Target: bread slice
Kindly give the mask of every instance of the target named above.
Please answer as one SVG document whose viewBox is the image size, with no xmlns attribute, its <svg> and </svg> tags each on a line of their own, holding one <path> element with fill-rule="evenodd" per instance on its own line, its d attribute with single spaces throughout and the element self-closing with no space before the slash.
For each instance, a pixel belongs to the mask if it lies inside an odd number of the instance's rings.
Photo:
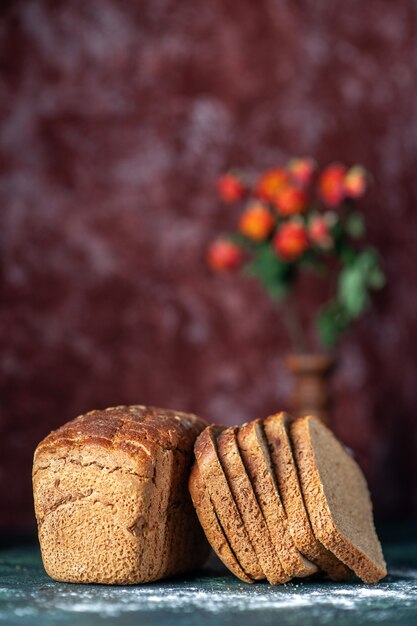
<svg viewBox="0 0 417 626">
<path fill-rule="evenodd" d="M 265 578 L 257 557 L 235 502 L 218 456 L 216 437 L 225 429 L 219 426 L 211 425 L 205 429 L 197 439 L 194 448 L 196 461 L 205 486 L 215 510 L 217 517 L 236 558 L 246 575 L 253 580 L 260 580 Z"/>
<path fill-rule="evenodd" d="M 366 481 L 359 466 L 329 429 L 315 417 L 303 417 L 292 422 L 290 431 L 303 495 L 314 532 L 319 541 L 366 583 L 377 582 L 387 574 L 386 564 L 373 522 L 372 506 Z"/>
<path fill-rule="evenodd" d="M 300 553 L 314 563 L 334 580 L 345 580 L 351 577 L 351 571 L 342 563 L 315 538 L 305 506 L 289 437 L 289 426 L 292 420 L 286 413 L 281 412 L 267 418 L 263 424 L 275 477 L 276 477 L 279 491 L 286 516 L 290 533 Z"/>
<path fill-rule="evenodd" d="M 249 583 L 254 582 L 251 578 L 247 576 L 239 564 L 233 552 L 217 517 L 216 513 L 202 479 L 198 465 L 195 463 L 191 471 L 189 481 L 189 488 L 193 503 L 199 519 L 207 538 L 213 549 L 224 564 L 232 573 L 243 581 Z"/>
<path fill-rule="evenodd" d="M 240 451 L 262 513 L 270 533 L 274 545 L 284 569 L 289 577 L 305 577 L 317 573 L 317 567 L 302 556 L 296 547 L 287 526 L 287 521 L 271 465 L 267 443 L 265 439 L 262 427 L 262 420 L 258 419 L 244 425 L 239 429 L 237 438 Z"/>
<path fill-rule="evenodd" d="M 200 566 L 208 555 L 209 547 L 194 512 L 187 486 L 195 439 L 205 426 L 204 422 L 193 415 L 141 406 L 121 407 L 87 413 L 66 424 L 43 440 L 36 449 L 33 468 L 34 499 L 42 557 L 46 571 L 54 579 L 67 582 L 130 584 L 150 581 Z"/>
<path fill-rule="evenodd" d="M 260 565 L 268 581 L 272 584 L 287 582 L 290 578 L 284 570 L 272 541 L 271 536 L 253 490 L 251 483 L 240 455 L 236 437 L 237 427 L 226 428 L 218 437 L 217 442 L 219 459 L 235 501 L 256 554 Z"/>
</svg>

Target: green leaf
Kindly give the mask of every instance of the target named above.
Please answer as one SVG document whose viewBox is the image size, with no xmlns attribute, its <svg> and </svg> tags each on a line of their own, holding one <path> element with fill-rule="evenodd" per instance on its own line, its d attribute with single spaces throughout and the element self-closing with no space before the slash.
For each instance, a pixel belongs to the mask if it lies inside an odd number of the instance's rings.
<svg viewBox="0 0 417 626">
<path fill-rule="evenodd" d="M 380 267 L 376 267 L 370 272 L 369 276 L 368 281 L 369 286 L 374 289 L 380 289 L 385 285 L 386 281 L 385 275 L 384 274 Z"/>
<path fill-rule="evenodd" d="M 305 268 L 313 271 L 322 276 L 326 273 L 327 267 L 323 261 L 317 254 L 317 253 L 311 250 L 308 250 L 299 261 L 300 266 L 305 267 Z"/>
<path fill-rule="evenodd" d="M 385 283 L 385 277 L 379 265 L 379 260 L 377 252 L 372 248 L 368 247 L 358 253 L 349 259 L 340 272 L 339 277 L 337 298 L 352 319 L 359 317 L 367 307 L 370 299 L 369 292 L 370 289 L 380 289 Z"/>
<path fill-rule="evenodd" d="M 347 265 L 355 262 L 357 255 L 357 251 L 347 242 L 346 238 L 342 237 L 339 244 L 338 253 L 341 260 L 344 265 Z"/>
<path fill-rule="evenodd" d="M 367 292 L 366 277 L 361 268 L 356 262 L 345 267 L 340 271 L 338 289 L 338 300 L 350 317 L 355 318 L 359 316 L 365 309 L 369 300 Z"/>
<path fill-rule="evenodd" d="M 371 289 L 380 289 L 385 283 L 385 276 L 380 266 L 378 253 L 372 248 L 368 247 L 358 252 L 353 247 L 344 244 L 341 248 L 341 257 L 343 265 L 339 274 L 336 298 L 330 301 L 320 312 L 316 320 L 320 339 L 324 345 L 330 347 L 334 345 L 344 331 L 348 328 L 350 324 L 362 314 L 369 304 Z"/>
<path fill-rule="evenodd" d="M 374 248 L 368 247 L 357 254 L 355 261 L 364 273 L 368 273 L 374 268 L 378 266 L 378 254 Z"/>
<path fill-rule="evenodd" d="M 365 223 L 362 215 L 358 212 L 352 212 L 348 217 L 345 223 L 345 227 L 348 234 L 352 237 L 357 239 L 363 237 L 366 231 Z"/>
<path fill-rule="evenodd" d="M 316 323 L 320 339 L 323 345 L 327 347 L 333 347 L 341 335 L 347 328 L 350 322 L 349 317 L 341 304 L 336 300 L 332 300 L 320 311 L 316 319 Z"/>
<path fill-rule="evenodd" d="M 269 295 L 274 299 L 280 300 L 284 299 L 293 285 L 294 275 L 294 270 L 291 265 L 279 259 L 272 247 L 267 244 L 258 245 L 254 252 L 252 260 L 244 267 L 245 273 L 255 277 L 259 280 Z"/>
<path fill-rule="evenodd" d="M 228 236 L 228 239 L 234 243 L 242 248 L 249 250 L 254 250 L 255 246 L 253 242 L 243 235 L 239 233 L 233 233 Z"/>
</svg>

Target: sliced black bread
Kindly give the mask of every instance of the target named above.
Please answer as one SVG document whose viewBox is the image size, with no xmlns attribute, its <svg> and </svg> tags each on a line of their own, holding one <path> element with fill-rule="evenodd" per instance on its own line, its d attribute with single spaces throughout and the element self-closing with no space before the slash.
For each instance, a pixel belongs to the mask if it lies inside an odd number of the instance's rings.
<svg viewBox="0 0 417 626">
<path fill-rule="evenodd" d="M 208 493 L 206 489 L 197 464 L 195 463 L 191 471 L 189 481 L 189 491 L 200 522 L 207 538 L 211 546 L 223 563 L 232 573 L 243 581 L 249 583 L 254 582 L 251 578 L 247 576 L 241 567 L 226 537 L 219 521 Z"/>
<path fill-rule="evenodd" d="M 290 578 L 284 570 L 271 538 L 269 530 L 259 506 L 240 454 L 236 438 L 237 427 L 231 427 L 221 432 L 217 439 L 218 456 L 236 504 L 244 523 L 251 542 L 258 558 L 259 563 L 268 581 L 272 584 L 287 582 Z"/>
<path fill-rule="evenodd" d="M 234 499 L 218 456 L 216 439 L 224 429 L 223 427 L 212 425 L 205 429 L 197 439 L 194 447 L 195 457 L 205 488 L 209 495 L 216 514 L 229 544 L 239 564 L 246 576 L 253 580 L 261 580 L 265 577 Z"/>
<path fill-rule="evenodd" d="M 281 412 L 267 418 L 263 424 L 269 450 L 274 473 L 277 480 L 280 495 L 288 523 L 288 528 L 298 549 L 302 554 L 330 576 L 334 580 L 345 580 L 351 577 L 351 571 L 317 540 L 313 532 L 305 506 L 297 473 L 289 436 L 289 429 L 292 419 L 285 413 Z"/>
<path fill-rule="evenodd" d="M 386 565 L 379 540 L 374 527 L 372 506 L 366 481 L 357 463 L 327 427 L 315 417 L 305 417 L 295 420 L 291 425 L 290 430 L 291 440 L 298 469 L 302 492 L 314 533 L 318 540 L 341 561 L 355 572 L 357 576 L 367 583 L 377 582 L 387 574 Z"/>
<path fill-rule="evenodd" d="M 272 468 L 267 443 L 264 436 L 262 425 L 262 420 L 255 420 L 242 426 L 238 432 L 238 443 L 242 458 L 264 518 L 265 519 L 275 547 L 285 571 L 291 577 L 304 577 L 317 573 L 317 567 L 312 563 L 303 557 L 297 548 L 288 529 L 286 516 L 282 504 Z"/>
</svg>

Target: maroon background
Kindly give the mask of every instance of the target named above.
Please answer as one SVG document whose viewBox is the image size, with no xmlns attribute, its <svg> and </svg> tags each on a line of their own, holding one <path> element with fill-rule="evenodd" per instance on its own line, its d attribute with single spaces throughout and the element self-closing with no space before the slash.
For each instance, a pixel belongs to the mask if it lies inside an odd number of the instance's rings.
<svg viewBox="0 0 417 626">
<path fill-rule="evenodd" d="M 3 527 L 26 528 L 33 524 L 30 471 L 33 447 L 52 428 L 93 407 L 139 402 L 192 410 L 214 421 L 240 422 L 281 408 L 291 384 L 281 360 L 289 347 L 279 316 L 257 285 L 232 277 L 223 279 L 209 274 L 203 256 L 208 240 L 234 222 L 234 213 L 217 203 L 214 192 L 217 175 L 232 164 L 262 169 L 281 162 L 291 155 L 313 154 L 322 164 L 334 159 L 363 163 L 373 172 L 376 184 L 365 205 L 371 240 L 381 249 L 390 284 L 375 299 L 373 309 L 340 344 L 333 427 L 357 453 L 369 476 L 380 516 L 405 516 L 417 511 L 417 386 L 416 382 L 417 146 L 417 6 L 414 1 L 364 0 L 327 1 L 217 0 L 199 4 L 193 0 L 140 2 L 116 0 L 12 1 L 1 3 L 1 202 L 2 276 L 0 322 L 1 388 L 0 522 Z M 307 310 L 311 310 L 315 295 L 307 296 Z"/>
</svg>

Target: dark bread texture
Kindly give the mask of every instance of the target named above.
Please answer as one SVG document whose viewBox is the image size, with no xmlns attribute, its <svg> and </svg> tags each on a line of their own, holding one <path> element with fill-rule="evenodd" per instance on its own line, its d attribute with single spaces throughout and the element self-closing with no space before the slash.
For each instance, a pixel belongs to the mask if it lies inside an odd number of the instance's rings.
<svg viewBox="0 0 417 626">
<path fill-rule="evenodd" d="M 209 548 L 196 518 L 187 486 L 195 439 L 205 426 L 204 422 L 193 415 L 151 407 L 135 406 L 121 406 L 88 413 L 66 424 L 46 437 L 35 450 L 33 470 L 34 497 L 40 544 L 45 568 L 51 577 L 61 581 L 129 584 L 149 581 L 201 566 L 208 554 Z"/>
<path fill-rule="evenodd" d="M 203 528 L 207 538 L 213 549 L 228 569 L 244 582 L 251 583 L 254 581 L 247 576 L 240 566 L 236 558 L 218 519 L 213 505 L 206 489 L 197 464 L 195 462 L 190 475 L 189 484 L 189 488 L 193 502 L 195 508 L 200 522 Z"/>
<path fill-rule="evenodd" d="M 288 528 L 298 549 L 302 554 L 330 576 L 334 580 L 345 580 L 351 577 L 351 571 L 321 544 L 315 536 L 305 507 L 289 437 L 289 429 L 292 419 L 285 413 L 281 412 L 267 418 L 263 424 L 274 472 L 276 477 L 281 498 L 288 524 Z"/>
<path fill-rule="evenodd" d="M 323 545 L 365 582 L 370 583 L 377 582 L 387 574 L 386 564 L 373 522 L 372 506 L 367 485 L 361 470 L 356 462 L 328 428 L 315 417 L 306 417 L 295 420 L 291 425 L 290 432 L 304 500 L 315 535 Z"/>
<path fill-rule="evenodd" d="M 239 511 L 237 507 L 218 455 L 217 438 L 224 429 L 222 426 L 211 425 L 202 432 L 197 439 L 194 447 L 195 457 L 204 485 L 208 493 L 217 517 L 229 544 L 239 564 L 246 576 L 253 580 L 259 580 L 265 577 Z"/>
<path fill-rule="evenodd" d="M 267 445 L 262 428 L 262 420 L 255 420 L 240 427 L 237 437 L 240 451 L 261 511 L 261 515 L 265 520 L 277 553 L 288 578 L 309 576 L 317 572 L 317 567 L 300 554 L 288 529 L 286 515 L 280 497 L 278 488 L 273 471 Z"/>
<path fill-rule="evenodd" d="M 217 439 L 217 443 L 219 459 L 235 501 L 256 554 L 260 565 L 268 581 L 272 584 L 282 583 L 287 581 L 291 578 L 284 570 L 271 538 L 270 532 L 258 503 L 240 454 L 236 438 L 237 427 L 231 427 L 221 432 Z"/>
</svg>

